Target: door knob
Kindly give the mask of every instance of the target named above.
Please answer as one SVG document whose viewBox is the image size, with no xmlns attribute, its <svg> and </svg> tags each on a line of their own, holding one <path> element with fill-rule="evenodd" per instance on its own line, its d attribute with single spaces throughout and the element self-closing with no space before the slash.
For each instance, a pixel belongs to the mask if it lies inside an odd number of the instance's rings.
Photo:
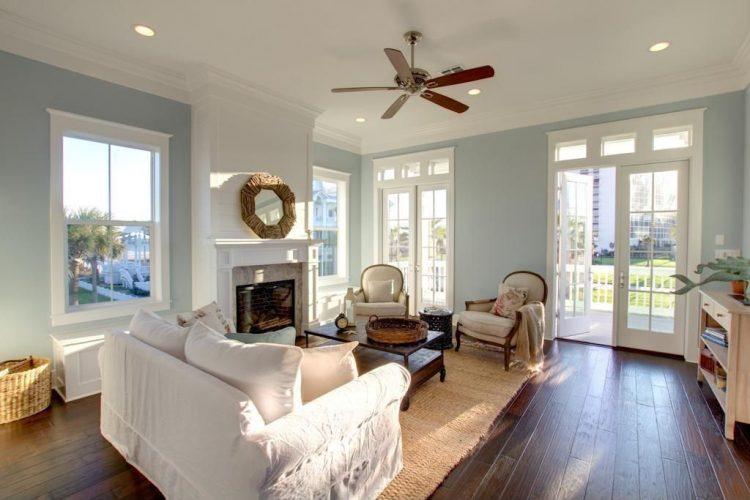
<svg viewBox="0 0 750 500">
<path fill-rule="evenodd" d="M 622 270 L 619 274 L 619 286 L 620 288 L 624 288 L 625 286 L 625 274 Z"/>
</svg>

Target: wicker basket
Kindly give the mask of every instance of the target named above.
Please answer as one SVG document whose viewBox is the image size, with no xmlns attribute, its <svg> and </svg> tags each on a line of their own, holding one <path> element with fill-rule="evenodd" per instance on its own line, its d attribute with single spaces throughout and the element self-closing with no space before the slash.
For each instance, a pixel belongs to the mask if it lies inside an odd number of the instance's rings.
<svg viewBox="0 0 750 500">
<path fill-rule="evenodd" d="M 428 333 L 428 324 L 418 319 L 398 318 L 384 318 L 380 319 L 375 315 L 369 317 L 369 319 L 365 327 L 368 338 L 373 341 L 381 343 L 394 345 L 415 343 L 425 339 Z"/>
<path fill-rule="evenodd" d="M 0 363 L 0 424 L 16 421 L 42 411 L 50 405 L 51 393 L 51 380 L 50 359 L 31 357 L 21 360 L 11 360 Z"/>
</svg>

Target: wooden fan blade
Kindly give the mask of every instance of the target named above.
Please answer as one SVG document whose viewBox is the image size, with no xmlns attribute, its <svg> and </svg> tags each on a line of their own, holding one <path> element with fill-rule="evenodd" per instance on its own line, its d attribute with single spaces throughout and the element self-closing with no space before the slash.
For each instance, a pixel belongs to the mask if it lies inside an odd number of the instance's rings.
<svg viewBox="0 0 750 500">
<path fill-rule="evenodd" d="M 462 113 L 469 109 L 469 106 L 444 95 L 430 91 L 424 91 L 420 96 L 425 99 L 445 108 L 458 113 Z"/>
<path fill-rule="evenodd" d="M 389 107 L 381 117 L 383 119 L 389 119 L 393 117 L 400 109 L 410 96 L 410 94 L 403 94 Z"/>
<path fill-rule="evenodd" d="M 393 90 L 399 90 L 399 87 L 353 87 L 349 88 L 337 88 L 331 89 L 331 92 L 336 93 L 354 92 L 367 91 Z"/>
<path fill-rule="evenodd" d="M 414 82 L 410 66 L 402 52 L 396 49 L 386 48 L 384 51 L 399 76 L 400 80 L 408 84 L 413 84 Z"/>
<path fill-rule="evenodd" d="M 442 76 L 425 81 L 426 88 L 435 88 L 459 84 L 489 78 L 494 76 L 494 69 L 490 66 L 487 65 L 466 70 L 455 73 Z"/>
</svg>

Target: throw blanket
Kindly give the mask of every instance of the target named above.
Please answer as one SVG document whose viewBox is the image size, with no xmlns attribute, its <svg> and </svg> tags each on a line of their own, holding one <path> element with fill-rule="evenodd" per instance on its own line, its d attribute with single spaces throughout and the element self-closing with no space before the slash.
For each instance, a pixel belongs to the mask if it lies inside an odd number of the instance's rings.
<svg viewBox="0 0 750 500">
<path fill-rule="evenodd" d="M 537 371 L 542 368 L 543 360 L 543 345 L 545 329 L 545 312 L 544 305 L 540 302 L 529 302 L 517 310 L 521 313 L 521 322 L 517 333 L 516 346 L 516 360 L 523 362 L 531 370 Z"/>
</svg>

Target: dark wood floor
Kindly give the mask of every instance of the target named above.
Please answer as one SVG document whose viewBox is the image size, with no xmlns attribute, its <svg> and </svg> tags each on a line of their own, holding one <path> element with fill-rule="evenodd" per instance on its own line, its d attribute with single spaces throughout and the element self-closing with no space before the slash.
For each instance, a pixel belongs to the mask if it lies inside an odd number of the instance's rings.
<svg viewBox="0 0 750 500">
<path fill-rule="evenodd" d="M 721 433 L 722 414 L 715 399 L 695 382 L 695 365 L 670 359 L 569 342 L 554 342 L 547 345 L 547 358 L 544 371 L 533 377 L 498 420 L 479 449 L 456 468 L 433 496 L 437 498 L 726 498 L 750 498 L 750 444 L 744 427 L 737 430 L 735 443 L 724 440 Z M 159 492 L 139 473 L 129 466 L 99 434 L 99 397 L 95 396 L 67 404 L 56 398 L 51 408 L 24 421 L 0 426 L 0 498 L 160 498 Z"/>
</svg>

